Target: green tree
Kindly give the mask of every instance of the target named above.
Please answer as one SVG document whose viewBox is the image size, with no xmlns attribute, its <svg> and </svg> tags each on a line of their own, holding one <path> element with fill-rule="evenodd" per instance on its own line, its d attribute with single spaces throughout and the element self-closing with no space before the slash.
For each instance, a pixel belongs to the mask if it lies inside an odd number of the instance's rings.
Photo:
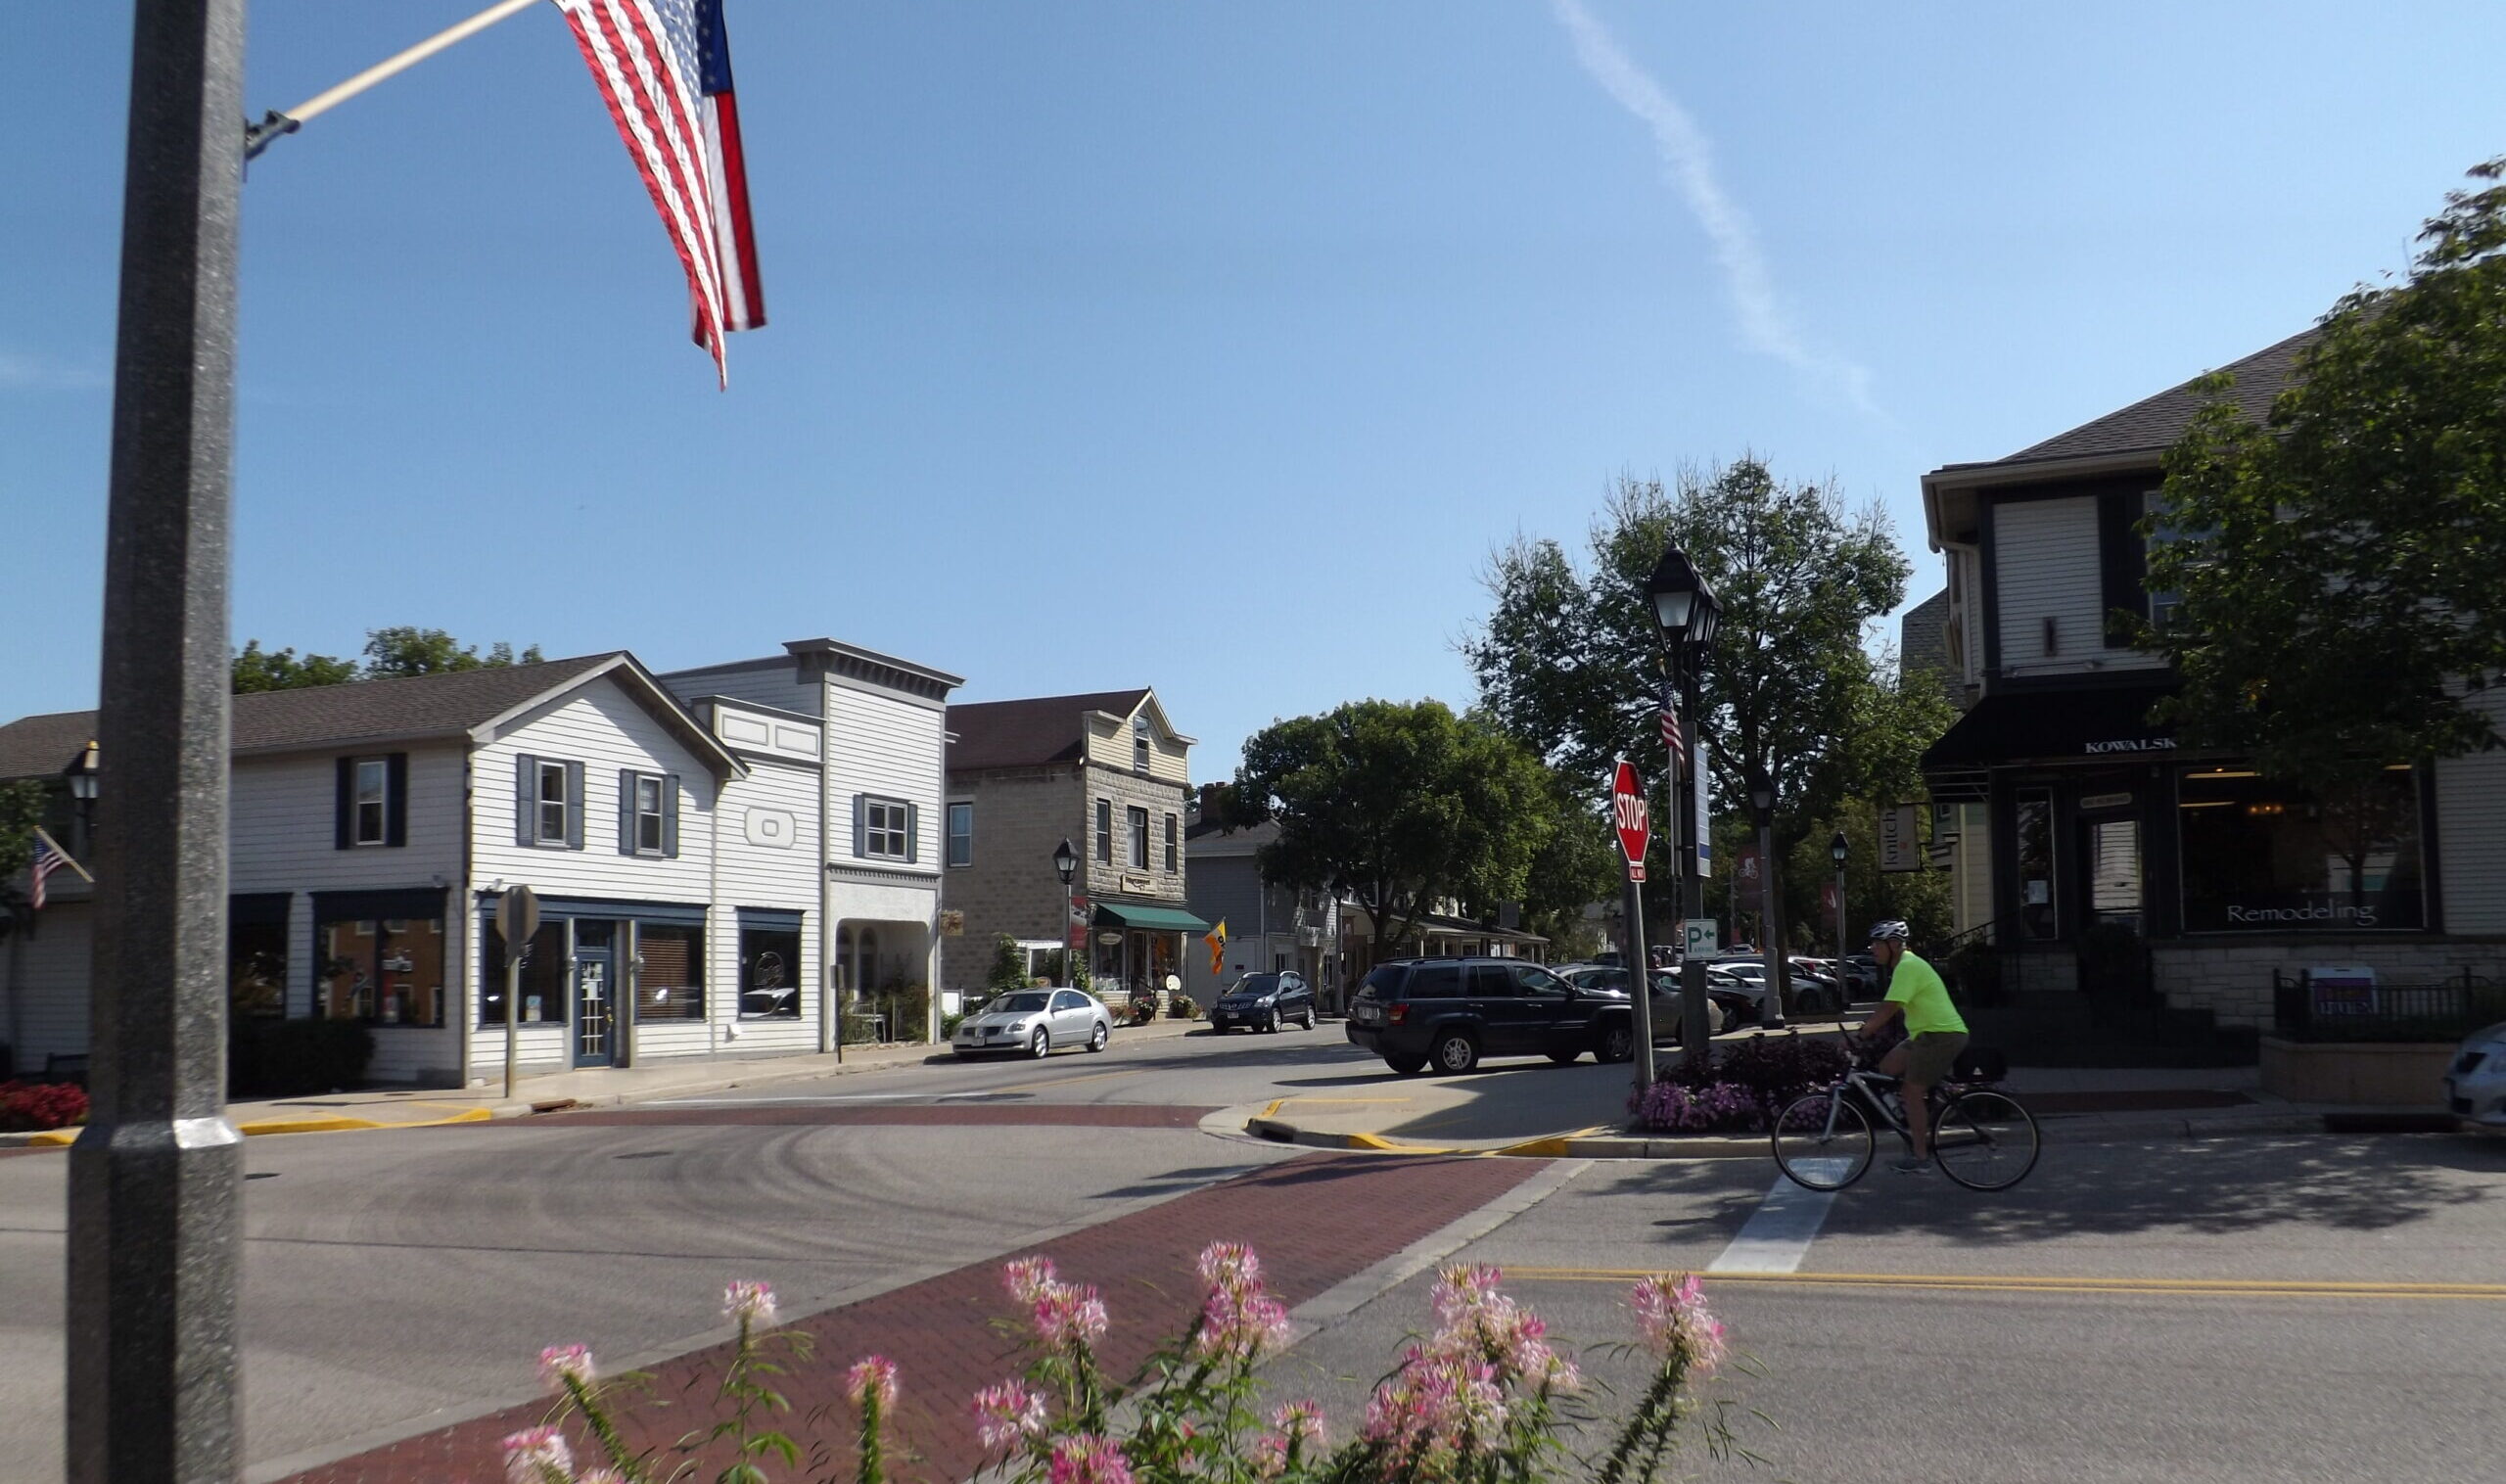
<svg viewBox="0 0 2506 1484">
<path fill-rule="evenodd" d="M 1660 640 L 1643 585 L 1666 545 L 1685 547 L 1723 605 L 1720 633 L 1702 678 L 1702 716 L 1690 720 L 1705 738 L 1723 799 L 1741 800 L 1753 776 L 1776 784 L 1778 865 L 1849 799 L 1926 746 L 1951 719 L 1945 702 L 1929 706 L 1884 678 L 1884 663 L 1865 645 L 1870 626 L 1901 602 L 1910 568 L 1877 506 L 1851 513 L 1828 486 L 1780 482 L 1763 461 L 1750 456 L 1722 467 L 1682 473 L 1676 487 L 1621 477 L 1589 533 L 1589 565 L 1581 571 L 1556 541 L 1520 539 L 1497 553 L 1483 579 L 1495 603 L 1481 629 L 1462 644 L 1491 713 L 1573 778 L 1588 778 L 1597 792 L 1612 758 L 1630 757 L 1649 779 L 1663 778 L 1668 759 L 1655 720 Z M 1671 830 L 1655 830 L 1659 880 L 1671 880 Z"/>
<path fill-rule="evenodd" d="M 1262 874 L 1274 883 L 1308 889 L 1343 883 L 1369 913 L 1376 958 L 1416 935 L 1418 921 L 1448 900 L 1478 904 L 1522 900 L 1533 864 L 1555 825 L 1553 786 L 1537 757 L 1480 715 L 1457 716 L 1442 703 L 1369 700 L 1344 704 L 1328 714 L 1276 722 L 1247 740 L 1235 782 L 1237 816 L 1249 822 L 1276 819 L 1280 833 L 1258 854 Z"/>
<path fill-rule="evenodd" d="M 2150 590 L 2177 594 L 2171 613 L 2143 639 L 2169 657 L 2185 680 L 2169 711 L 2188 741 L 2247 752 L 2262 771 L 2310 786 L 2330 802 L 2374 794 L 2375 774 L 2392 761 L 2450 756 L 2497 743 L 2493 704 L 2483 695 L 2506 668 L 2506 185 L 2449 193 L 2403 284 L 2360 288 L 2335 304 L 2262 425 L 2242 416 L 2213 378 L 2213 398 L 2167 455 L 2162 506 L 2151 516 Z M 2471 171 L 2482 182 L 2506 177 L 2504 156 Z"/>
<path fill-rule="evenodd" d="M 1028 963 L 1025 951 L 1014 937 L 1004 934 L 997 938 L 996 947 L 987 980 L 987 987 L 996 994 L 1026 988 L 1029 982 Z"/>
<path fill-rule="evenodd" d="M 1521 898 L 1523 928 L 1549 938 L 1555 953 L 1583 958 L 1600 947 L 1597 933 L 1583 920 L 1587 904 L 1611 897 L 1618 889 L 1625 868 L 1608 820 L 1574 792 L 1569 779 L 1552 770 L 1549 779 L 1550 833 L 1531 858 Z"/>
<path fill-rule="evenodd" d="M 408 626 L 391 626 L 369 630 L 362 677 L 367 679 L 459 672 L 540 663 L 545 658 L 535 644 L 516 656 L 509 642 L 496 641 L 483 657 L 474 646 L 465 649 L 445 630 Z"/>
<path fill-rule="evenodd" d="M 251 639 L 233 658 L 231 668 L 231 689 L 236 695 L 344 683 L 359 678 L 354 661 L 308 653 L 300 659 L 293 648 L 265 651 L 258 639 Z"/>
<path fill-rule="evenodd" d="M 34 830 L 44 823 L 50 799 L 43 781 L 35 779 L 0 781 L 0 937 L 28 923 L 30 905 L 15 884 L 15 877 L 28 866 L 32 855 Z"/>
</svg>

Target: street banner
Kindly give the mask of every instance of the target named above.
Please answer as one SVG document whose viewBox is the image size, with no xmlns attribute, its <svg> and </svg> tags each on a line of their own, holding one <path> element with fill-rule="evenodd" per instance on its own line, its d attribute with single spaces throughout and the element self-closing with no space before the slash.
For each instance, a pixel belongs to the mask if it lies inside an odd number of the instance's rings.
<svg viewBox="0 0 2506 1484">
<path fill-rule="evenodd" d="M 1758 848 L 1753 844 L 1744 844 L 1739 848 L 1737 855 L 1737 881 L 1740 887 L 1745 890 L 1754 890 L 1762 880 L 1761 862 Z"/>
<path fill-rule="evenodd" d="M 1710 770 L 1708 766 L 1708 744 L 1701 734 L 1693 740 L 1694 813 L 1695 820 L 1695 873 L 1699 881 L 1712 878 L 1711 813 L 1710 803 Z"/>
<path fill-rule="evenodd" d="M 1921 871 L 1927 865 L 1920 830 L 1920 804 L 1904 803 L 1883 807 L 1879 813 L 1880 870 L 1884 873 Z"/>
</svg>

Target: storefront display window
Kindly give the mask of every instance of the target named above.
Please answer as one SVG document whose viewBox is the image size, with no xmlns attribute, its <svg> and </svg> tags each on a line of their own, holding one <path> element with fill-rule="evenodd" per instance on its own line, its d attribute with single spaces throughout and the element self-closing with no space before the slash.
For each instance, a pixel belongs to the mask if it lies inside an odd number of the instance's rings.
<svg viewBox="0 0 2506 1484">
<path fill-rule="evenodd" d="M 2427 925 L 2416 780 L 2408 766 L 2390 767 L 2366 784 L 2324 799 L 2264 779 L 2249 768 L 2211 766 L 2185 769 L 2178 777 L 2184 925 L 2187 932 L 2374 932 L 2421 930 Z"/>
<path fill-rule="evenodd" d="M 226 1001 L 238 1018 L 275 1020 L 287 1013 L 287 897 L 237 897 L 228 904 L 226 918 Z"/>
<path fill-rule="evenodd" d="M 568 923 L 562 919 L 543 919 L 523 961 L 518 1023 L 526 1025 L 564 1023 L 568 1016 L 567 977 L 569 950 Z M 486 1028 L 505 1025 L 506 960 L 503 940 L 489 924 L 483 935 L 483 972 L 480 1024 Z"/>
<path fill-rule="evenodd" d="M 372 1025 L 432 1027 L 443 1024 L 444 935 L 441 917 L 320 917 L 315 921 L 316 1013 L 320 1018 L 362 1021 Z"/>
<path fill-rule="evenodd" d="M 800 1018 L 801 934 L 796 930 L 743 926 L 740 936 L 740 987 L 739 1015 L 741 1019 Z"/>
<path fill-rule="evenodd" d="M 2020 790 L 2016 797 L 2015 858 L 2018 874 L 2019 913 L 2023 936 L 2036 941 L 2054 940 L 2060 932 L 2053 836 L 2052 797 L 2049 789 Z"/>
<path fill-rule="evenodd" d="M 702 930 L 696 927 L 638 924 L 634 935 L 638 963 L 635 979 L 636 1016 L 644 1021 L 700 1020 L 706 1016 L 702 963 Z"/>
</svg>

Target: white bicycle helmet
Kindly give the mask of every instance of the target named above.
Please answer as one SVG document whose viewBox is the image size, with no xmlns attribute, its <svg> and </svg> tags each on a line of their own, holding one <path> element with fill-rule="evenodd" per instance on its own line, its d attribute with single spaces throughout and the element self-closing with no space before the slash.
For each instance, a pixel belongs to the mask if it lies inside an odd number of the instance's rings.
<svg viewBox="0 0 2506 1484">
<path fill-rule="evenodd" d="M 1890 919 L 1876 923 L 1870 930 L 1867 936 L 1868 942 L 1894 941 L 1902 943 L 1910 940 L 1910 928 L 1904 920 Z"/>
</svg>

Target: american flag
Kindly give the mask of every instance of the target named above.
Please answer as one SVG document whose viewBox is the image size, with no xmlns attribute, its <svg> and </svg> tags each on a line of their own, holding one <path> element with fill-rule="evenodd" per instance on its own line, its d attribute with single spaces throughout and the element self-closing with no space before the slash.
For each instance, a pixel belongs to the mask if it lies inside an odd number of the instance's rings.
<svg viewBox="0 0 2506 1484">
<path fill-rule="evenodd" d="M 39 910 L 45 905 L 47 898 L 47 879 L 55 871 L 67 865 L 75 865 L 44 830 L 38 827 L 34 832 L 33 852 L 30 866 L 31 881 L 29 899 L 32 909 Z"/>
<path fill-rule="evenodd" d="M 720 0 L 555 0 L 571 24 L 587 65 L 688 275 L 695 342 L 711 351 L 725 384 L 724 336 L 763 325 L 765 318 Z"/>
<path fill-rule="evenodd" d="M 1676 707 L 1675 694 L 1671 681 L 1666 678 L 1662 681 L 1659 711 L 1661 735 L 1671 758 L 1676 762 L 1685 762 L 1686 745 Z"/>
</svg>

